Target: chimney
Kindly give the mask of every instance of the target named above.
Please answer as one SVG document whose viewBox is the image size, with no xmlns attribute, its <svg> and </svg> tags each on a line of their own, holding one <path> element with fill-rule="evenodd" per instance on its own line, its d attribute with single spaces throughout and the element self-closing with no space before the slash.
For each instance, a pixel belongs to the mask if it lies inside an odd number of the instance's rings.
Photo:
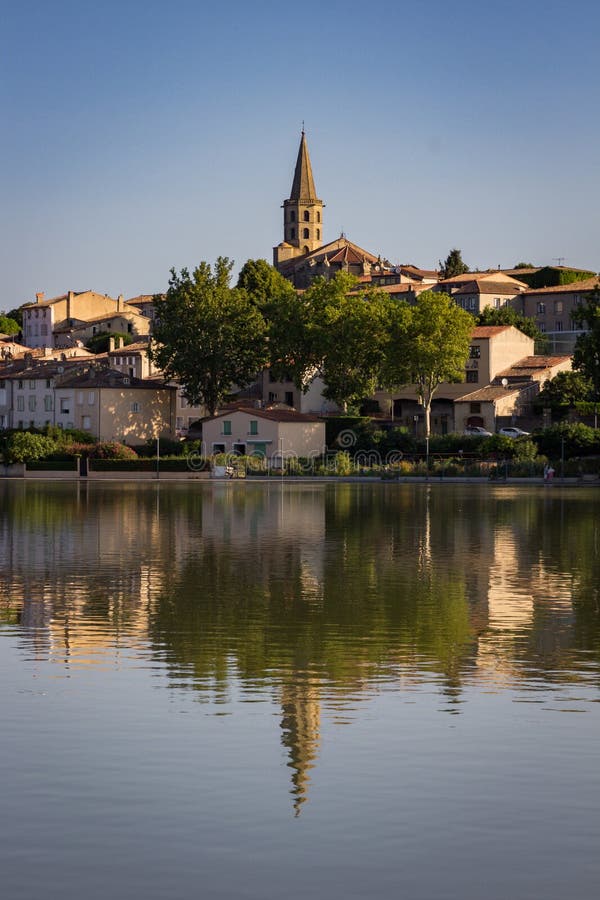
<svg viewBox="0 0 600 900">
<path fill-rule="evenodd" d="M 45 298 L 45 292 L 37 292 L 36 295 L 36 302 L 39 303 L 43 303 Z"/>
<path fill-rule="evenodd" d="M 115 349 L 115 337 L 110 335 L 109 340 L 109 353 L 114 351 Z"/>
<path fill-rule="evenodd" d="M 67 320 L 71 320 L 72 306 L 72 301 L 74 297 L 74 291 L 68 291 L 67 296 L 67 311 L 66 316 Z"/>
<path fill-rule="evenodd" d="M 124 295 L 120 294 L 117 299 L 117 311 L 120 312 L 123 310 L 124 299 Z"/>
</svg>

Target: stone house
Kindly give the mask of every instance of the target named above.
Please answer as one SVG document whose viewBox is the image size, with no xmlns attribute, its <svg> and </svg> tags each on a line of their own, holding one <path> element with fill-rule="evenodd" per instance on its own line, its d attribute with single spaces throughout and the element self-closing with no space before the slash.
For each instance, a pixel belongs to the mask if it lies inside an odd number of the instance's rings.
<svg viewBox="0 0 600 900">
<path fill-rule="evenodd" d="M 204 419 L 202 437 L 205 453 L 211 455 L 217 453 L 238 453 L 242 455 L 260 455 L 270 459 L 283 456 L 284 458 L 317 456 L 325 451 L 325 424 L 316 416 L 299 413 L 291 409 L 266 409 L 239 407 L 229 410 L 224 410 L 213 417 Z"/>
<path fill-rule="evenodd" d="M 582 330 L 581 326 L 576 326 L 571 317 L 572 312 L 589 297 L 592 292 L 599 287 L 600 281 L 598 275 L 584 280 L 567 284 L 526 291 L 520 297 L 520 312 L 536 321 L 538 328 L 548 337 L 553 352 L 564 353 L 572 353 L 578 336 Z"/>
<path fill-rule="evenodd" d="M 23 343 L 31 348 L 60 346 L 55 341 L 55 333 L 62 335 L 68 334 L 71 328 L 94 319 L 123 311 L 126 307 L 122 295 L 116 299 L 93 291 L 74 292 L 69 291 L 62 295 L 46 300 L 43 292 L 36 294 L 36 302 L 23 305 Z M 63 346 L 71 344 L 62 337 L 61 342 Z"/>
<path fill-rule="evenodd" d="M 504 426 L 519 425 L 527 430 L 527 426 L 531 426 L 532 402 L 548 379 L 555 377 L 559 372 L 571 370 L 572 360 L 570 356 L 528 356 L 499 372 L 489 385 L 455 400 L 454 407 L 455 430 L 462 431 L 468 426 L 481 426 L 493 432 Z"/>
<path fill-rule="evenodd" d="M 458 383 L 444 383 L 439 387 L 432 404 L 431 425 L 434 432 L 445 433 L 457 430 L 455 419 L 455 402 L 461 398 L 491 384 L 499 373 L 521 360 L 534 355 L 534 340 L 512 326 L 477 326 L 472 329 L 469 353 L 465 368 L 465 381 Z M 375 397 L 383 413 L 390 415 L 397 424 L 406 426 L 417 434 L 422 432 L 424 425 L 424 413 L 419 403 L 414 385 L 408 385 L 391 392 L 377 391 Z"/>
</svg>

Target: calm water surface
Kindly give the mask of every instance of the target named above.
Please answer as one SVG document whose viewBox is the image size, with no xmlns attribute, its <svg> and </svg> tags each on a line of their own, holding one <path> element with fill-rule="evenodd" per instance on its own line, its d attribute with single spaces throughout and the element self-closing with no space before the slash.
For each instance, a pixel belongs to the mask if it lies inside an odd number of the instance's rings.
<svg viewBox="0 0 600 900">
<path fill-rule="evenodd" d="M 590 900 L 600 891 L 600 493 L 591 489 L 360 484 L 82 485 L 2 482 L 0 486 L 0 635 L 2 802 L 0 825 L 1 896 L 14 900 L 154 898 L 406 898 L 410 900 L 566 900 Z"/>
</svg>

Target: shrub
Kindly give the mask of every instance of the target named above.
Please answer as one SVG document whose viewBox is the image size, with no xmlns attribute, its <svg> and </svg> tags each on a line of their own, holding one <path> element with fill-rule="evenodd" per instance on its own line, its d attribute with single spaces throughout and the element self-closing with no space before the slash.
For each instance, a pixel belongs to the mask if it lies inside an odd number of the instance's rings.
<svg viewBox="0 0 600 900">
<path fill-rule="evenodd" d="M 136 459 L 138 454 L 132 448 L 118 442 L 99 442 L 90 448 L 89 455 L 90 459 L 115 459 L 119 460 Z"/>
<path fill-rule="evenodd" d="M 181 456 L 184 452 L 184 445 L 182 441 L 165 438 L 159 438 L 159 453 L 161 457 L 165 456 Z M 157 443 L 156 439 L 150 439 L 144 444 L 137 448 L 137 452 L 138 456 L 147 458 L 156 456 L 156 451 Z"/>
<path fill-rule="evenodd" d="M 600 431 L 580 423 L 560 423 L 536 433 L 533 438 L 540 452 L 551 458 L 557 459 L 561 457 L 564 443 L 564 456 L 566 460 L 576 456 L 581 457 L 600 454 Z"/>
<path fill-rule="evenodd" d="M 5 458 L 10 463 L 26 463 L 33 460 L 38 460 L 46 457 L 56 450 L 57 443 L 47 436 L 24 431 L 13 433 L 7 440 L 5 451 Z"/>
</svg>

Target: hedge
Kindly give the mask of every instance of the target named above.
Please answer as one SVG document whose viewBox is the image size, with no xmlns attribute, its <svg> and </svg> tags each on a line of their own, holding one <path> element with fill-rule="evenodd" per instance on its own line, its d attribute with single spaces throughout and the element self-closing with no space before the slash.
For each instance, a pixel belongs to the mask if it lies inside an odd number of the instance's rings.
<svg viewBox="0 0 600 900">
<path fill-rule="evenodd" d="M 110 459 L 98 459 L 90 460 L 89 470 L 101 472 L 106 471 L 141 472 L 155 472 L 157 468 L 156 458 L 137 458 L 124 460 Z M 159 459 L 159 471 L 166 472 L 196 472 L 210 470 L 210 464 L 208 460 L 200 458 L 193 458 L 190 463 L 187 456 Z"/>
<path fill-rule="evenodd" d="M 76 460 L 49 460 L 45 460 L 31 461 L 27 462 L 26 467 L 28 471 L 77 471 L 77 464 Z"/>
</svg>

